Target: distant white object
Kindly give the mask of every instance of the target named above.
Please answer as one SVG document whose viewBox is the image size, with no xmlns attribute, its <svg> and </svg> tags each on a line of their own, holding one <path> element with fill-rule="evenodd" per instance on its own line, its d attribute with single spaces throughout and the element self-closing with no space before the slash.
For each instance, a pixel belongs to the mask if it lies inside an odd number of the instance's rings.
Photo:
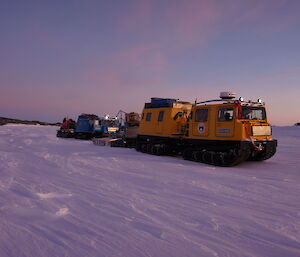
<svg viewBox="0 0 300 257">
<path fill-rule="evenodd" d="M 223 99 L 234 99 L 236 97 L 236 93 L 232 92 L 221 92 L 220 94 L 220 98 Z"/>
</svg>

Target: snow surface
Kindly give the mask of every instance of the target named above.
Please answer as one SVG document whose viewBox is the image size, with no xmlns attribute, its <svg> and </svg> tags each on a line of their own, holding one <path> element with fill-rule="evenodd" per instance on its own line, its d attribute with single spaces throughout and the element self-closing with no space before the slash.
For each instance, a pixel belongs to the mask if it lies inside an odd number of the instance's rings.
<svg viewBox="0 0 300 257">
<path fill-rule="evenodd" d="M 103 147 L 94 145 L 89 141 L 56 138 L 56 128 L 44 126 L 8 125 L 0 127 L 0 257 L 55 257 L 68 256 L 72 257 L 105 256 L 145 257 L 232 256 L 292 257 L 300 255 L 300 127 L 274 127 L 273 132 L 279 142 L 278 153 L 271 159 L 264 162 L 247 162 L 232 168 L 215 167 L 204 164 L 186 161 L 175 157 L 158 157 L 137 152 L 133 149 Z"/>
</svg>

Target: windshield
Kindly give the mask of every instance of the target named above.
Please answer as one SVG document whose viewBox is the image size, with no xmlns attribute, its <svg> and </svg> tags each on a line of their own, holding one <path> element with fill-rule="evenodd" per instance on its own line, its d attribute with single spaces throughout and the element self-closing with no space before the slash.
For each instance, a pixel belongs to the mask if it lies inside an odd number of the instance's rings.
<svg viewBox="0 0 300 257">
<path fill-rule="evenodd" d="M 242 115 L 241 119 L 256 120 L 265 120 L 266 118 L 265 108 L 263 107 L 258 107 L 246 106 L 242 106 Z"/>
</svg>

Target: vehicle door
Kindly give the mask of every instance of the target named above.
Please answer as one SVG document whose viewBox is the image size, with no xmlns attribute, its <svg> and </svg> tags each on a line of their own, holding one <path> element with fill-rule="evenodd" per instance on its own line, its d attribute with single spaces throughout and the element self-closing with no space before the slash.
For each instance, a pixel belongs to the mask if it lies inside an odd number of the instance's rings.
<svg viewBox="0 0 300 257">
<path fill-rule="evenodd" d="M 194 116 L 192 120 L 192 134 L 193 136 L 202 137 L 207 137 L 209 134 L 209 113 L 210 111 L 208 107 L 206 106 L 204 107 L 200 107 L 194 110 Z"/>
<path fill-rule="evenodd" d="M 235 120 L 234 107 L 232 106 L 222 106 L 217 109 L 216 126 L 216 130 L 215 132 L 217 137 L 233 137 L 234 135 L 234 118 Z"/>
</svg>

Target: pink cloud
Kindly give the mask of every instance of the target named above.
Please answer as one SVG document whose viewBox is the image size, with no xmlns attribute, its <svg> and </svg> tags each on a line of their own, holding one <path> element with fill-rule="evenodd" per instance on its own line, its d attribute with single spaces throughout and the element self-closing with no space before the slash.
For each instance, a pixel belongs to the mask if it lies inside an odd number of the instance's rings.
<svg viewBox="0 0 300 257">
<path fill-rule="evenodd" d="M 87 79 L 88 83 L 92 84 L 109 85 L 114 88 L 134 87 L 140 85 L 142 80 L 147 81 L 151 81 L 155 80 L 157 85 L 161 79 L 163 81 L 168 71 L 168 66 L 165 55 L 156 45 L 148 44 L 141 44 L 130 48 L 121 50 L 113 53 L 109 53 L 105 56 L 97 63 L 91 63 L 87 65 L 83 72 L 83 76 Z"/>
<path fill-rule="evenodd" d="M 206 46 L 212 40 L 225 31 L 241 26 L 251 33 L 259 33 L 259 34 L 280 32 L 290 28 L 300 22 L 300 5 L 299 1 L 282 0 L 275 0 L 269 1 L 265 0 L 241 1 L 235 0 L 221 1 L 205 0 L 171 1 L 167 4 L 157 1 L 145 0 L 147 1 L 137 1 L 135 5 L 130 6 L 129 10 L 120 18 L 120 30 L 117 32 L 128 37 L 127 31 L 132 32 L 139 38 L 151 44 L 155 44 L 168 53 L 191 47 L 197 47 Z"/>
<path fill-rule="evenodd" d="M 152 71 L 164 69 L 166 66 L 166 61 L 165 56 L 161 50 L 155 45 L 151 44 L 141 44 L 128 49 L 126 49 L 116 54 L 114 56 L 122 67 L 128 67 L 140 72 L 148 71 Z"/>
<path fill-rule="evenodd" d="M 174 45 L 178 47 L 188 47 L 206 43 L 213 37 L 217 31 L 216 26 L 221 17 L 221 13 L 218 7 L 214 1 L 201 1 L 193 0 L 188 2 L 184 1 L 180 2 L 180 1 L 176 4 L 170 5 L 166 11 L 166 19 L 169 24 L 171 24 L 170 29 L 170 36 L 174 42 Z"/>
<path fill-rule="evenodd" d="M 120 17 L 119 24 L 119 29 L 117 33 L 119 33 L 128 37 L 128 33 L 133 32 L 141 38 L 152 44 L 158 45 L 167 52 L 176 51 L 180 48 L 183 48 L 205 43 L 211 39 L 216 34 L 216 24 L 221 16 L 220 8 L 218 6 L 215 1 L 207 0 L 171 1 L 167 3 L 164 3 L 160 1 L 146 0 L 144 1 L 137 1 L 136 4 L 130 6 L 124 15 Z"/>
<path fill-rule="evenodd" d="M 255 1 L 245 5 L 245 4 L 239 2 L 232 8 L 227 12 L 233 14 L 232 25 L 248 25 L 249 32 L 255 32 L 260 34 L 271 33 L 275 33 L 283 31 L 288 29 L 294 26 L 300 22 L 300 18 L 299 14 L 300 10 L 300 1 L 280 0 L 274 0 L 270 1 Z"/>
<path fill-rule="evenodd" d="M 121 84 L 121 81 L 120 74 L 118 71 L 110 69 L 102 69 L 94 67 L 89 67 L 89 69 L 84 71 L 84 77 L 89 81 L 92 83 L 99 83 L 104 89 L 106 85 L 109 85 L 111 87 L 117 86 Z"/>
<path fill-rule="evenodd" d="M 1 115 L 4 116 L 5 115 L 14 118 L 36 119 L 45 120 L 50 117 L 54 117 L 64 107 L 62 101 L 58 100 L 56 93 L 50 88 L 38 87 L 40 86 L 21 83 L 19 82 L 15 83 L 11 81 L 6 82 L 2 80 L 3 85 L 1 89 L 0 104 Z"/>
<path fill-rule="evenodd" d="M 145 0 L 141 1 L 137 1 L 129 7 L 129 9 L 126 13 L 126 15 L 122 16 L 120 19 L 121 29 L 125 31 L 129 31 L 140 27 L 145 25 L 151 18 L 151 16 L 153 13 L 154 2 L 150 0 Z"/>
</svg>

